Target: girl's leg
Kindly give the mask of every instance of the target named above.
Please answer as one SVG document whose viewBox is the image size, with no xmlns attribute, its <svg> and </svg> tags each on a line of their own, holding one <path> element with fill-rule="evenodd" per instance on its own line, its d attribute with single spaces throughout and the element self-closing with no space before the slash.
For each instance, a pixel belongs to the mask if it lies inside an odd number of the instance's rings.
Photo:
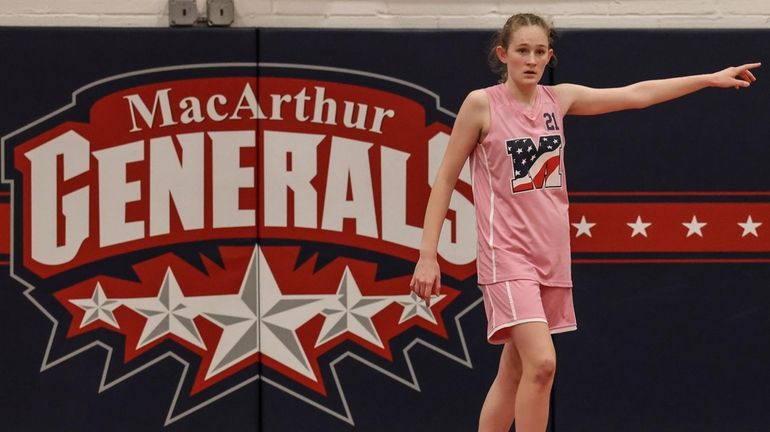
<svg viewBox="0 0 770 432">
<path fill-rule="evenodd" d="M 556 363 L 555 351 L 550 333 L 547 324 L 540 322 L 533 322 L 512 326 L 512 340 L 521 360 L 522 368 L 522 374 L 516 395 L 515 407 L 516 427 L 516 432 L 544 432 L 547 426 L 548 418 L 550 393 L 555 373 Z"/>
<path fill-rule="evenodd" d="M 522 373 L 522 365 L 518 354 L 512 343 L 508 341 L 503 348 L 499 363 L 498 373 L 489 390 L 481 410 L 479 425 L 479 432 L 509 431 L 514 419 L 516 393 Z"/>
</svg>

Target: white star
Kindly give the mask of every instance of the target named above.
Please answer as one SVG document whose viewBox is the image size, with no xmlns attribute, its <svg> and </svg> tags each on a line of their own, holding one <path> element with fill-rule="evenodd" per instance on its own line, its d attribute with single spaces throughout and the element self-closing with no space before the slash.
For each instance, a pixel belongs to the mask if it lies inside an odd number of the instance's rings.
<svg viewBox="0 0 770 432">
<path fill-rule="evenodd" d="M 583 215 L 579 223 L 572 223 L 571 225 L 577 229 L 576 238 L 584 234 L 588 236 L 588 237 L 592 237 L 591 228 L 597 224 L 595 223 L 591 223 L 587 222 L 586 217 Z"/>
<path fill-rule="evenodd" d="M 96 321 L 102 321 L 119 329 L 119 325 L 113 313 L 114 310 L 122 304 L 115 300 L 111 300 L 107 298 L 100 283 L 98 281 L 90 299 L 73 299 L 69 301 L 85 311 L 85 313 L 80 325 L 80 329 Z"/>
<path fill-rule="evenodd" d="M 531 152 L 533 150 L 533 146 L 530 145 L 528 148 L 528 152 Z"/>
<path fill-rule="evenodd" d="M 515 171 L 515 175 L 516 177 L 520 176 L 521 172 L 518 170 Z"/>
<path fill-rule="evenodd" d="M 521 154 L 523 150 L 521 149 L 523 148 L 518 148 L 516 152 L 517 154 Z"/>
<path fill-rule="evenodd" d="M 442 295 L 432 296 L 431 301 L 431 307 L 427 306 L 425 302 L 413 292 L 412 291 L 409 295 L 396 296 L 395 299 L 400 305 L 404 306 L 399 322 L 399 325 L 415 316 L 422 318 L 434 324 L 437 324 L 436 318 L 430 308 L 446 297 L 446 295 Z"/>
<path fill-rule="evenodd" d="M 223 328 L 223 332 L 215 351 L 206 378 L 213 376 L 260 352 L 296 372 L 317 382 L 317 378 L 295 331 L 322 311 L 321 300 L 329 295 L 283 295 L 260 248 L 256 246 L 237 295 L 211 296 L 199 299 L 206 303 L 204 316 Z"/>
<path fill-rule="evenodd" d="M 346 267 L 339 285 L 336 295 L 324 302 L 325 307 L 322 312 L 326 317 L 315 346 L 317 347 L 330 340 L 344 333 L 348 332 L 358 336 L 380 347 L 384 346 L 371 318 L 376 314 L 393 302 L 393 297 L 371 296 L 363 296 L 348 267 Z"/>
<path fill-rule="evenodd" d="M 686 237 L 690 237 L 691 235 L 696 234 L 701 237 L 704 237 L 701 230 L 707 223 L 702 222 L 698 222 L 698 221 L 695 215 L 693 215 L 692 219 L 689 223 L 685 222 L 681 224 L 688 228 L 688 232 Z"/>
<path fill-rule="evenodd" d="M 536 159 L 536 155 L 533 155 L 530 159 L 534 161 Z"/>
<path fill-rule="evenodd" d="M 140 348 L 167 335 L 172 334 L 202 349 L 206 349 L 193 319 L 201 313 L 197 308 L 188 308 L 187 299 L 182 292 L 172 270 L 168 267 L 159 291 L 157 297 L 143 298 L 123 298 L 121 302 L 147 318 L 136 349 Z"/>
<path fill-rule="evenodd" d="M 633 223 L 627 223 L 627 225 L 633 229 L 631 237 L 633 237 L 639 234 L 643 235 L 644 237 L 648 237 L 646 230 L 652 223 L 642 222 L 640 215 L 638 215 L 636 221 Z"/>
<path fill-rule="evenodd" d="M 749 235 L 747 234 L 751 234 L 757 238 L 758 236 L 757 228 L 763 224 L 762 222 L 753 222 L 751 214 L 749 215 L 747 221 L 744 223 L 737 223 L 743 230 L 742 237 Z"/>
</svg>

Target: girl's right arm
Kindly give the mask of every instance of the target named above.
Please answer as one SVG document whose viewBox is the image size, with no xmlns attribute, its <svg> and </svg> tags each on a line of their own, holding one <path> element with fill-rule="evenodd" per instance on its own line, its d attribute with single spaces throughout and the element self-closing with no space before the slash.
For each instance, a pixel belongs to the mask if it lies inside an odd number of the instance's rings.
<svg viewBox="0 0 770 432">
<path fill-rule="evenodd" d="M 481 142 L 488 128 L 489 120 L 489 103 L 485 90 L 474 90 L 466 98 L 459 111 L 450 136 L 448 146 L 436 176 L 427 205 L 420 248 L 420 255 L 410 285 L 413 291 L 429 305 L 431 295 L 440 293 L 440 271 L 437 259 L 437 247 L 441 230 L 448 208 L 451 195 L 460 172 L 469 155 L 477 143 Z"/>
<path fill-rule="evenodd" d="M 673 78 L 643 81 L 623 87 L 611 88 L 593 88 L 572 84 L 559 84 L 553 87 L 561 103 L 563 112 L 567 114 L 586 115 L 594 115 L 630 109 L 639 109 L 681 97 L 707 87 L 733 88 L 749 87 L 756 79 L 751 70 L 760 67 L 761 63 L 752 63 L 734 67 L 730 67 L 714 73 Z"/>
</svg>

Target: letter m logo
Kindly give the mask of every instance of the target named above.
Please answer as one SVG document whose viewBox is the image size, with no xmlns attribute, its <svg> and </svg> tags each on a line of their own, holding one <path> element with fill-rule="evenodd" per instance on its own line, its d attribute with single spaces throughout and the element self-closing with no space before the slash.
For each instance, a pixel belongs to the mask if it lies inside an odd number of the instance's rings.
<svg viewBox="0 0 770 432">
<path fill-rule="evenodd" d="M 507 152 L 511 158 L 513 175 L 511 182 L 512 193 L 540 189 L 544 187 L 561 187 L 562 183 L 560 164 L 560 153 L 562 142 L 561 135 L 551 135 L 541 136 L 537 144 L 529 137 L 506 140 Z"/>
</svg>

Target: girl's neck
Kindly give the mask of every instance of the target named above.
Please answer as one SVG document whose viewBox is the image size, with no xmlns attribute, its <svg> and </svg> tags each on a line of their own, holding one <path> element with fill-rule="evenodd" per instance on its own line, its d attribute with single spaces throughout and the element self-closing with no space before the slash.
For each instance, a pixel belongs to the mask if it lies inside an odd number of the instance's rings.
<svg viewBox="0 0 770 432">
<path fill-rule="evenodd" d="M 519 86 L 509 78 L 504 84 L 512 98 L 526 107 L 530 107 L 535 104 L 537 97 L 537 84 L 533 85 L 529 85 Z"/>
</svg>

